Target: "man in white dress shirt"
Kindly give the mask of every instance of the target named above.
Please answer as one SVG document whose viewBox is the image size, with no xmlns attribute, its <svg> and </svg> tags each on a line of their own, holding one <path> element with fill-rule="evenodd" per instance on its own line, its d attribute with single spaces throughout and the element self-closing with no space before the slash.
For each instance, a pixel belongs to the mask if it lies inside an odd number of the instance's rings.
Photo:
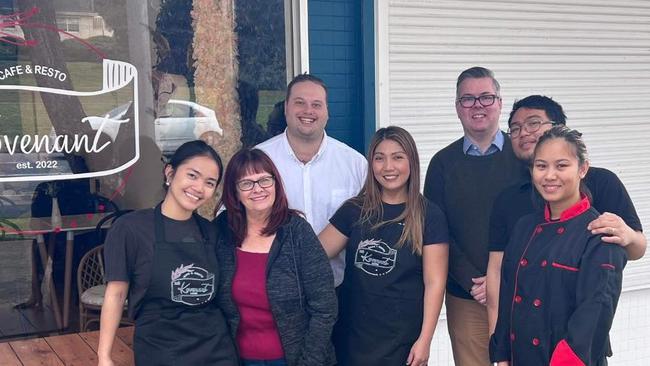
<svg viewBox="0 0 650 366">
<path fill-rule="evenodd" d="M 284 132 L 256 146 L 269 155 L 279 170 L 288 198 L 290 208 L 302 211 L 317 234 L 324 229 L 330 218 L 345 200 L 357 195 L 364 183 L 367 171 L 367 162 L 364 156 L 345 144 L 327 135 L 324 130 L 328 120 L 327 89 L 323 81 L 317 77 L 305 73 L 296 77 L 288 84 L 285 102 L 285 111 L 287 127 Z M 345 262 L 343 253 L 330 261 L 334 274 L 335 286 L 339 286 L 343 280 Z"/>
</svg>

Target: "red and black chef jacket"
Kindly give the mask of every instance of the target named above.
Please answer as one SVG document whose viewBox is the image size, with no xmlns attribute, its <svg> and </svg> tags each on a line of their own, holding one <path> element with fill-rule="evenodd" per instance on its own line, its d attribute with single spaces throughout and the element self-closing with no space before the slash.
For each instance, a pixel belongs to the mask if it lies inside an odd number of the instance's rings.
<svg viewBox="0 0 650 366">
<path fill-rule="evenodd" d="M 524 216 L 517 224 L 506 248 L 503 260 L 497 325 L 490 341 L 490 357 L 493 362 L 509 360 L 511 365 L 597 365 L 606 364 L 606 356 L 611 355 L 608 336 L 621 290 L 622 272 L 627 260 L 623 247 L 602 242 L 600 236 L 591 234 L 586 225 L 599 216 L 598 212 L 592 208 L 587 198 L 583 197 L 580 202 L 563 212 L 559 220 L 551 220 L 548 207 L 543 211 Z"/>
</svg>

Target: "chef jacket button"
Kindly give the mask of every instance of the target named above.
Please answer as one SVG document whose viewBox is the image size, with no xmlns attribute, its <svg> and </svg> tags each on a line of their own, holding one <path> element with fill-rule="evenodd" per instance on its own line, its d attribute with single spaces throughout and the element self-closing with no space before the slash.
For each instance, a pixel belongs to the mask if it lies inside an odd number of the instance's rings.
<svg viewBox="0 0 650 366">
<path fill-rule="evenodd" d="M 563 227 L 559 227 L 556 232 L 559 234 L 563 234 L 565 232 L 565 228 Z"/>
<path fill-rule="evenodd" d="M 524 258 L 520 260 L 520 265 L 523 266 L 527 266 L 528 262 L 526 258 Z"/>
<path fill-rule="evenodd" d="M 540 344 L 540 340 L 537 338 L 533 338 L 532 341 L 532 343 L 534 346 L 538 346 Z"/>
<path fill-rule="evenodd" d="M 537 234 L 541 233 L 543 230 L 541 226 L 538 226 L 535 231 Z"/>
<path fill-rule="evenodd" d="M 542 303 L 543 302 L 539 299 L 536 299 L 533 301 L 533 305 L 536 307 L 540 307 Z"/>
<path fill-rule="evenodd" d="M 517 303 L 521 303 L 522 299 L 522 297 L 518 295 L 516 295 L 514 299 L 515 302 Z"/>
<path fill-rule="evenodd" d="M 512 333 L 510 335 L 510 340 L 513 341 L 515 340 L 515 335 L 516 334 Z"/>
<path fill-rule="evenodd" d="M 546 267 L 547 265 L 547 260 L 543 260 L 541 263 L 541 267 Z"/>
</svg>

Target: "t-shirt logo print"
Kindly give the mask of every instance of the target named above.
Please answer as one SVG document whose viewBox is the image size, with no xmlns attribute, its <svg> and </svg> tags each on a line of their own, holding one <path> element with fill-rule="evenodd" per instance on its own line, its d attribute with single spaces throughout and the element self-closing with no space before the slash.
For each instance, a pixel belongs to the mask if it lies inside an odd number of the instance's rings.
<svg viewBox="0 0 650 366">
<path fill-rule="evenodd" d="M 192 306 L 206 303 L 212 299 L 214 292 L 214 274 L 200 267 L 190 264 L 185 266 L 181 265 L 171 273 L 171 300 L 177 302 Z"/>
<path fill-rule="evenodd" d="M 392 248 L 381 240 L 371 239 L 360 241 L 356 252 L 354 265 L 368 274 L 375 276 L 383 276 L 390 272 L 395 266 L 397 255 L 397 250 Z"/>
</svg>

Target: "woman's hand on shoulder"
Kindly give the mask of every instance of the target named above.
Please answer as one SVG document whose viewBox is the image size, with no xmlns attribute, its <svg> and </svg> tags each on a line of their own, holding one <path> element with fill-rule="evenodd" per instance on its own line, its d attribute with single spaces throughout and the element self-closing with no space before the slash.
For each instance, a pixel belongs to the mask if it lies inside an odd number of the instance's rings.
<svg viewBox="0 0 650 366">
<path fill-rule="evenodd" d="M 628 256 L 632 261 L 640 258 L 645 254 L 647 246 L 647 240 L 642 232 L 637 232 L 625 223 L 621 217 L 613 213 L 605 212 L 587 225 L 592 234 L 602 234 L 601 240 L 607 243 L 620 245 L 626 249 Z"/>
</svg>

